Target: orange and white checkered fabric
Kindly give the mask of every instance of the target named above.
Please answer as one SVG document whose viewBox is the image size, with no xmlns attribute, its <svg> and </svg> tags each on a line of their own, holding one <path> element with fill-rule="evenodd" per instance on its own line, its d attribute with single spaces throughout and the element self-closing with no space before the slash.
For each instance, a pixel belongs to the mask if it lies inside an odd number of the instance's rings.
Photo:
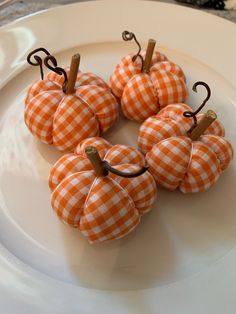
<svg viewBox="0 0 236 314">
<path fill-rule="evenodd" d="M 181 68 L 177 65 L 171 62 L 162 54 L 155 51 L 152 60 L 152 65 L 148 74 L 141 72 L 141 61 L 138 57 L 133 63 L 132 59 L 133 55 L 129 55 L 123 58 L 114 71 L 110 78 L 110 85 L 115 96 L 121 99 L 121 106 L 124 114 L 128 119 L 140 122 L 157 113 L 159 110 L 172 103 L 179 103 L 184 101 L 187 97 L 187 89 L 185 76 Z M 141 51 L 141 55 L 145 58 L 146 51 Z"/>
<path fill-rule="evenodd" d="M 45 79 L 36 81 L 29 89 L 27 95 L 25 103 L 25 123 L 33 135 L 41 141 L 47 144 L 51 144 L 63 151 L 72 151 L 80 141 L 89 137 L 97 136 L 106 131 L 114 124 L 118 116 L 118 105 L 116 99 L 112 94 L 110 89 L 106 83 L 99 77 L 94 74 L 79 72 L 77 76 L 77 80 L 75 86 L 75 93 L 71 95 L 65 95 L 62 90 L 63 77 L 53 72 L 49 72 Z"/>
<path fill-rule="evenodd" d="M 138 140 L 138 145 L 140 150 L 145 154 L 152 149 L 154 145 L 164 139 L 175 136 L 185 136 L 187 132 L 191 127 L 193 123 L 192 119 L 184 117 L 183 113 L 187 111 L 192 111 L 192 108 L 185 104 L 179 103 L 180 104 L 169 105 L 162 109 L 157 115 L 150 117 L 145 121 L 142 124 L 139 131 Z M 225 134 L 224 128 L 218 119 L 212 123 L 204 133 L 205 134 L 214 134 L 220 136 L 224 136 Z M 198 121 L 204 116 L 201 112 L 197 116 Z"/>
<path fill-rule="evenodd" d="M 114 174 L 110 174 L 104 177 L 96 177 L 95 173 L 89 161 L 86 157 L 85 152 L 86 147 L 92 145 L 96 147 L 101 157 L 119 170 L 127 172 L 135 172 L 141 167 L 145 165 L 145 159 L 142 154 L 133 148 L 122 145 L 111 146 L 107 141 L 98 137 L 85 139 L 78 145 L 74 154 L 67 154 L 59 159 L 52 169 L 49 178 L 49 186 L 52 191 L 51 202 L 52 207 L 60 219 L 65 223 L 79 229 L 83 235 L 87 238 L 90 243 L 109 241 L 123 237 L 132 231 L 139 223 L 142 215 L 148 212 L 152 207 L 156 197 L 156 184 L 151 174 L 147 172 L 136 178 L 122 178 Z"/>
<path fill-rule="evenodd" d="M 229 165 L 233 157 L 233 149 L 229 141 L 224 138 L 224 128 L 218 120 L 215 120 L 205 132 L 198 140 L 193 142 L 186 134 L 192 124 L 192 120 L 183 116 L 183 111 L 191 111 L 191 108 L 184 104 L 170 105 L 162 110 L 155 116 L 149 118 L 141 126 L 138 139 L 139 143 L 139 148 L 145 153 L 150 172 L 158 183 L 168 189 L 173 190 L 178 188 L 184 193 L 194 193 L 204 191 L 211 187 L 217 181 L 221 174 Z M 198 114 L 197 120 L 201 120 L 202 114 Z"/>
</svg>

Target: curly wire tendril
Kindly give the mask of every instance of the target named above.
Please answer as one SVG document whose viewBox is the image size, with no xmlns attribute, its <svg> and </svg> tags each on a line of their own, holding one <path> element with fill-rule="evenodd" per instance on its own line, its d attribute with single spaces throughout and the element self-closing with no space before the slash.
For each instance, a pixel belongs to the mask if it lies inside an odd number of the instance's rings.
<svg viewBox="0 0 236 314">
<path fill-rule="evenodd" d="M 104 168 L 109 172 L 110 172 L 119 176 L 129 178 L 133 178 L 141 175 L 146 172 L 149 168 L 148 166 L 145 166 L 141 168 L 137 171 L 133 173 L 123 172 L 116 169 L 110 165 L 107 161 L 103 161 Z"/>
<path fill-rule="evenodd" d="M 30 65 L 35 66 L 39 66 L 40 68 L 41 79 L 43 80 L 44 79 L 43 66 L 43 62 L 42 58 L 38 55 L 35 54 L 38 52 L 42 52 L 49 56 L 50 54 L 45 48 L 39 47 L 41 48 L 38 48 L 29 53 L 29 55 L 27 57 L 27 61 Z M 34 62 L 32 59 L 32 57 L 35 60 Z"/>
<path fill-rule="evenodd" d="M 197 110 L 193 112 L 191 111 L 186 111 L 183 113 L 184 117 L 189 118 L 193 118 L 194 123 L 193 125 L 188 132 L 188 133 L 192 131 L 197 125 L 197 119 L 196 115 L 200 112 L 210 98 L 211 96 L 211 92 L 210 87 L 206 83 L 202 81 L 198 81 L 193 85 L 192 90 L 195 92 L 197 92 L 197 87 L 200 86 L 204 86 L 206 88 L 207 94 L 206 98 L 204 99 L 202 103 L 198 108 Z"/>
<path fill-rule="evenodd" d="M 68 81 L 68 77 L 66 71 L 62 68 L 57 66 L 57 61 L 55 57 L 51 55 L 48 55 L 44 60 L 44 65 L 49 69 L 57 74 L 62 75 L 64 76 L 64 80 L 62 88 L 64 93 L 65 92 L 66 92 L 67 85 Z"/>
<path fill-rule="evenodd" d="M 95 146 L 89 146 L 85 148 L 85 152 L 92 165 L 94 169 L 96 174 L 99 176 L 107 176 L 109 172 L 110 172 L 116 175 L 127 178 L 133 178 L 141 175 L 147 171 L 149 167 L 145 166 L 141 168 L 135 172 L 130 173 L 121 171 L 111 166 L 106 160 L 102 160 Z"/>
<path fill-rule="evenodd" d="M 122 39 L 125 41 L 130 41 L 134 39 L 135 42 L 138 46 L 138 52 L 133 56 L 132 60 L 133 62 L 139 57 L 141 61 L 141 71 L 143 70 L 144 62 L 143 58 L 140 54 L 141 50 L 141 46 L 139 42 L 138 42 L 134 33 L 127 31 L 123 31 L 122 34 Z"/>
</svg>

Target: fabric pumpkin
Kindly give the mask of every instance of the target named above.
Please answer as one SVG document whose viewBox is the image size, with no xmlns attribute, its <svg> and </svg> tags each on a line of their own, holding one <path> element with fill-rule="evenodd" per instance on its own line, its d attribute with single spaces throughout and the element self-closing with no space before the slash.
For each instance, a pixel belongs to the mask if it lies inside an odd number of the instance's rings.
<svg viewBox="0 0 236 314">
<path fill-rule="evenodd" d="M 71 93 L 63 92 L 64 77 L 52 71 L 47 74 L 44 80 L 38 80 L 31 85 L 27 93 L 25 104 L 25 122 L 28 128 L 37 139 L 47 144 L 53 145 L 58 149 L 62 151 L 70 151 L 74 149 L 80 140 L 90 137 L 97 136 L 106 131 L 113 125 L 118 116 L 118 104 L 109 87 L 101 78 L 94 74 L 82 72 L 77 70 L 75 73 L 75 85 Z M 65 69 L 66 76 L 70 81 L 70 68 Z"/>
<path fill-rule="evenodd" d="M 187 89 L 185 76 L 181 68 L 174 63 L 168 60 L 166 56 L 157 51 L 153 51 L 155 42 L 150 39 L 147 49 L 139 52 L 136 55 L 130 54 L 124 57 L 116 67 L 110 78 L 110 84 L 113 94 L 120 99 L 123 113 L 128 119 L 140 122 L 155 114 L 161 109 L 169 104 L 182 102 L 186 100 L 187 94 Z M 144 65 L 148 62 L 147 66 Z"/>
<path fill-rule="evenodd" d="M 145 159 L 142 154 L 133 148 L 122 145 L 117 145 L 113 146 L 103 139 L 98 137 L 83 140 L 77 147 L 75 153 L 67 154 L 59 159 L 53 167 L 50 174 L 49 181 L 49 186 L 52 191 L 51 202 L 52 207 L 59 218 L 65 223 L 80 230 L 90 243 L 107 241 L 120 238 L 131 232 L 139 223 L 142 216 L 150 210 L 154 202 L 156 195 L 156 185 L 154 180 L 150 173 L 146 171 L 145 164 Z M 129 174 L 140 175 L 132 178 L 123 177 L 108 171 L 104 174 L 98 175 L 87 155 L 87 150 L 92 148 L 99 153 L 100 162 L 107 165 L 117 172 L 121 171 Z"/>
<path fill-rule="evenodd" d="M 195 142 L 187 134 L 192 125 L 192 120 L 183 116 L 184 112 L 192 112 L 191 108 L 185 104 L 176 104 L 167 106 L 156 115 L 147 119 L 140 127 L 138 142 L 140 150 L 146 155 L 146 159 L 151 173 L 159 184 L 170 190 L 174 190 L 178 188 L 184 193 L 192 193 L 204 191 L 211 187 L 217 181 L 221 174 L 229 165 L 233 157 L 233 149 L 229 141 L 224 138 L 225 131 L 223 125 L 216 119 Z M 198 125 L 202 120 L 205 114 L 197 114 Z"/>
</svg>

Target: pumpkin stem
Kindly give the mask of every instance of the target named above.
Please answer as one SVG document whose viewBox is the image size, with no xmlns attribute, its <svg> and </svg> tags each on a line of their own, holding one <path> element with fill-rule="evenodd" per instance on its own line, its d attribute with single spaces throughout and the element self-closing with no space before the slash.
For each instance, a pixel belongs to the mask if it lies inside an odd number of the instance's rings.
<svg viewBox="0 0 236 314">
<path fill-rule="evenodd" d="M 198 139 L 209 126 L 215 121 L 217 117 L 216 113 L 212 110 L 208 110 L 207 112 L 200 121 L 191 131 L 189 134 L 189 136 L 193 141 Z"/>
<path fill-rule="evenodd" d="M 149 72 L 152 61 L 152 58 L 156 42 L 154 39 L 149 39 L 145 57 L 143 71 L 144 73 L 148 73 Z"/>
<path fill-rule="evenodd" d="M 132 61 L 135 62 L 135 60 L 139 57 L 141 61 L 141 71 L 143 71 L 144 62 L 143 58 L 140 54 L 141 49 L 141 45 L 140 44 L 136 38 L 135 34 L 131 32 L 127 31 L 123 31 L 122 34 L 122 39 L 125 41 L 131 41 L 133 38 L 138 47 L 138 52 L 133 56 Z"/>
<path fill-rule="evenodd" d="M 40 47 L 42 48 L 38 48 L 30 52 L 27 57 L 27 61 L 30 65 L 35 66 L 39 66 L 40 68 L 41 77 L 42 81 L 44 79 L 43 66 L 43 61 L 41 57 L 35 54 L 38 52 L 42 52 L 41 51 L 45 53 L 47 57 L 48 56 L 51 54 L 46 50 L 47 49 Z M 31 56 L 32 58 L 32 55 L 35 61 L 32 61 Z"/>
<path fill-rule="evenodd" d="M 77 77 L 78 71 L 79 71 L 80 59 L 80 54 L 76 54 L 72 56 L 71 62 L 69 75 L 68 82 L 66 88 L 66 94 L 73 94 L 75 91 L 75 85 Z"/>
<path fill-rule="evenodd" d="M 105 168 L 105 166 L 102 160 L 101 159 L 99 154 L 97 150 L 94 146 L 88 146 L 87 148 L 86 146 L 85 152 L 87 156 L 87 157 L 90 161 L 93 166 L 94 169 L 96 174 L 98 177 L 103 176 L 104 176 L 108 175 L 108 171 Z"/>
<path fill-rule="evenodd" d="M 184 117 L 191 118 L 193 118 L 194 122 L 193 126 L 188 131 L 188 133 L 192 133 L 191 132 L 197 125 L 197 119 L 196 115 L 200 112 L 210 98 L 211 96 L 211 92 L 210 88 L 207 83 L 206 83 L 202 81 L 198 81 L 193 85 L 192 90 L 195 92 L 197 92 L 197 86 L 199 86 L 200 85 L 205 87 L 207 91 L 207 95 L 206 97 L 196 111 L 192 112 L 193 111 L 186 111 L 183 113 Z"/>
<path fill-rule="evenodd" d="M 94 146 L 90 146 L 86 147 L 85 152 L 88 158 L 92 164 L 96 173 L 97 176 L 106 176 L 110 172 L 117 175 L 122 177 L 131 178 L 139 176 L 146 172 L 149 168 L 146 166 L 141 168 L 137 171 L 133 173 L 129 173 L 120 171 L 114 168 L 106 161 L 101 160 L 101 159 L 97 150 Z"/>
</svg>

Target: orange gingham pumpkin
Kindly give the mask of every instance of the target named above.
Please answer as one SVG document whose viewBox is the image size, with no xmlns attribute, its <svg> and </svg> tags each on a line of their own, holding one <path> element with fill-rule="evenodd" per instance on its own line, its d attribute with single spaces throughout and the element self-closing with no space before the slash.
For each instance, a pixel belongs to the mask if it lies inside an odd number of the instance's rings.
<svg viewBox="0 0 236 314">
<path fill-rule="evenodd" d="M 145 165 L 145 159 L 142 154 L 133 148 L 122 145 L 117 145 L 113 146 L 103 139 L 98 137 L 83 140 L 77 147 L 75 153 L 67 154 L 57 161 L 51 171 L 49 179 L 49 186 L 52 191 L 51 202 L 52 207 L 59 218 L 65 223 L 80 230 L 90 243 L 107 241 L 120 238 L 131 232 L 138 224 L 142 215 L 148 212 L 151 208 L 154 202 L 156 194 L 156 187 L 155 182 L 150 173 L 146 172 L 137 177 L 131 178 L 124 178 L 112 173 L 104 176 L 97 176 L 90 161 L 86 155 L 86 149 L 91 146 L 96 148 L 101 158 L 107 162 L 117 170 L 132 174 Z"/>
<path fill-rule="evenodd" d="M 148 49 L 140 52 L 136 55 L 130 54 L 124 57 L 116 67 L 110 78 L 110 84 L 113 94 L 121 100 L 121 105 L 123 113 L 128 119 L 140 122 L 157 113 L 161 109 L 167 105 L 173 103 L 177 103 L 185 101 L 187 96 L 187 89 L 185 76 L 182 70 L 179 66 L 168 60 L 166 56 L 156 51 L 153 52 L 150 67 L 145 69 L 145 56 Z M 144 68 L 142 68 L 144 63 Z"/>
<path fill-rule="evenodd" d="M 190 107 L 185 104 L 176 104 L 167 106 L 156 115 L 147 119 L 141 126 L 139 133 L 138 141 L 139 147 L 143 153 L 145 153 L 150 172 L 158 183 L 168 189 L 174 190 L 178 187 L 182 193 L 192 193 L 204 191 L 211 187 L 218 179 L 220 175 L 229 165 L 233 157 L 233 149 L 230 143 L 224 137 L 225 132 L 221 123 L 216 119 L 198 140 L 193 141 L 188 137 L 187 132 L 192 127 L 192 120 L 183 116 L 183 113 L 193 111 Z M 203 114 L 197 114 L 198 123 L 203 118 Z"/>
<path fill-rule="evenodd" d="M 60 150 L 65 151 L 70 151 L 74 149 L 80 140 L 90 137 L 97 136 L 106 131 L 113 125 L 118 116 L 118 104 L 109 87 L 100 77 L 92 73 L 87 73 L 79 71 L 76 78 L 74 93 L 68 94 L 64 93 L 62 89 L 64 81 L 64 77 L 53 72 L 49 72 L 46 76 L 44 80 L 38 80 L 32 84 L 29 88 L 25 102 L 25 123 L 33 135 L 42 142 L 53 145 Z M 66 67 L 65 71 L 68 77 L 70 77 L 70 69 Z"/>
</svg>

